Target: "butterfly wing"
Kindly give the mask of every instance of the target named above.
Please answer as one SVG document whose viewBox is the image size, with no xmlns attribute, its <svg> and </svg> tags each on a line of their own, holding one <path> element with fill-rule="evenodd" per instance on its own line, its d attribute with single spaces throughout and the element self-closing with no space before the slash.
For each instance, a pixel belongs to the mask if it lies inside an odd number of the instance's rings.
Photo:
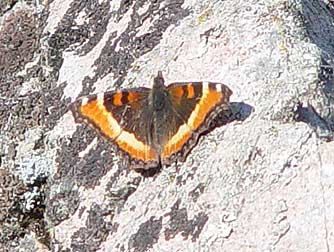
<svg viewBox="0 0 334 252">
<path fill-rule="evenodd" d="M 128 157 L 130 168 L 149 168 L 158 166 L 159 162 L 159 158 L 151 143 L 151 136 L 150 129 L 152 122 L 152 114 L 150 111 L 148 98 L 151 90 L 147 88 L 137 88 L 124 90 L 117 92 L 107 92 L 103 94 L 94 95 L 83 98 L 71 104 L 71 109 L 75 118 L 76 122 L 83 122 L 95 129 L 109 140 L 116 145 L 119 150 Z"/>
<path fill-rule="evenodd" d="M 169 163 L 174 162 L 178 155 L 184 158 L 196 143 L 200 134 L 201 133 L 209 128 L 210 121 L 219 113 L 223 110 L 229 110 L 229 97 L 231 96 L 232 92 L 226 85 L 218 83 L 198 82 L 193 82 L 191 83 L 172 83 L 167 88 L 171 98 L 171 107 L 173 110 L 174 117 L 179 118 L 179 122 L 177 125 L 177 131 L 174 126 L 173 132 L 170 131 L 166 133 L 168 139 L 165 143 L 162 151 L 160 155 L 163 163 Z"/>
</svg>

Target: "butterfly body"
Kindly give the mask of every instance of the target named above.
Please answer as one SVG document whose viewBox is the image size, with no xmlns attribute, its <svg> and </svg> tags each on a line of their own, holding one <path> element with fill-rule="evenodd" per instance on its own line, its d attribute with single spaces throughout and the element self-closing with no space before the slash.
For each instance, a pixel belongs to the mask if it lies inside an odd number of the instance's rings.
<svg viewBox="0 0 334 252">
<path fill-rule="evenodd" d="M 146 88 L 135 88 L 85 97 L 73 103 L 70 107 L 77 122 L 84 122 L 91 126 L 113 143 L 129 164 L 131 169 L 147 169 L 170 164 L 180 158 L 184 158 L 195 144 L 200 134 L 207 129 L 209 124 L 216 114 L 229 109 L 229 98 L 232 92 L 225 84 L 215 83 L 191 82 L 173 83 L 165 87 L 161 72 L 155 77 L 152 89 Z"/>
</svg>

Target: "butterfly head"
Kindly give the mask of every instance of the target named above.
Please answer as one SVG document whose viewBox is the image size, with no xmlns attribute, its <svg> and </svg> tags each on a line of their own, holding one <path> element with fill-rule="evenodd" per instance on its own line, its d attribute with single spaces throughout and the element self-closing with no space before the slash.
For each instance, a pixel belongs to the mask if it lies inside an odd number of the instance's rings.
<svg viewBox="0 0 334 252">
<path fill-rule="evenodd" d="M 154 78 L 153 89 L 160 89 L 164 87 L 165 87 L 164 82 L 165 82 L 161 71 L 158 71 L 158 75 Z"/>
</svg>

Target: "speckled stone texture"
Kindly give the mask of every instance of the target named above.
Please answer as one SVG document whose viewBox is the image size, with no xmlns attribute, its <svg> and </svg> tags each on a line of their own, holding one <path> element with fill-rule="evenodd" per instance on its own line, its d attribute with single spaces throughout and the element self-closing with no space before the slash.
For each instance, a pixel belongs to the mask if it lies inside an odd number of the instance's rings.
<svg viewBox="0 0 334 252">
<path fill-rule="evenodd" d="M 281 0 L 217 1 L 184 0 L 130 1 L 108 1 L 54 0 L 50 1 L 4 1 L 0 6 L 0 251 L 108 252 L 113 251 L 191 251 L 209 252 L 234 251 L 334 251 L 334 83 L 333 79 L 334 57 L 334 7 L 332 1 Z M 226 124 L 221 124 L 200 138 L 197 144 L 185 161 L 162 169 L 160 173 L 145 176 L 127 169 L 108 143 L 88 127 L 74 123 L 73 116 L 68 110 L 68 104 L 83 95 L 126 87 L 151 86 L 153 77 L 159 70 L 163 72 L 166 82 L 185 81 L 212 81 L 224 83 L 232 89 L 231 106 L 234 118 Z"/>
</svg>

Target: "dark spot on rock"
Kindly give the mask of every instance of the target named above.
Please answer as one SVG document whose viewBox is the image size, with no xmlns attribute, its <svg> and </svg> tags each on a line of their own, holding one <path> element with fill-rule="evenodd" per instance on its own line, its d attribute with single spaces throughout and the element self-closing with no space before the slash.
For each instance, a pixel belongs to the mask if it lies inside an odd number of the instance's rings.
<svg viewBox="0 0 334 252">
<path fill-rule="evenodd" d="M 187 212 L 186 208 L 180 208 L 181 200 L 177 200 L 177 201 L 174 205 L 169 213 L 164 216 L 169 216 L 170 219 L 167 225 L 169 226 L 164 230 L 165 238 L 167 241 L 174 238 L 179 232 L 186 240 L 190 235 L 194 243 L 199 236 L 202 230 L 208 219 L 208 215 L 202 212 L 196 215 L 194 219 L 188 220 Z"/>
<path fill-rule="evenodd" d="M 56 161 L 58 164 L 58 170 L 54 177 L 55 180 L 61 180 L 69 176 L 76 182 L 78 186 L 83 186 L 87 188 L 92 188 L 99 184 L 100 179 L 109 171 L 112 166 L 113 154 L 110 150 L 109 144 L 102 139 L 99 140 L 96 147 L 91 149 L 83 158 L 79 157 L 79 153 L 87 148 L 87 146 L 96 136 L 95 132 L 87 127 L 83 127 L 74 133 L 73 138 L 78 140 L 68 142 L 64 139 L 57 158 Z M 117 180 L 117 175 L 113 178 Z M 101 155 L 102 151 L 104 155 Z"/>
<path fill-rule="evenodd" d="M 83 208 L 82 206 L 79 210 L 79 214 L 78 215 L 80 219 L 82 217 L 82 215 L 86 209 L 87 208 L 83 206 Z"/>
<path fill-rule="evenodd" d="M 76 211 L 79 205 L 79 192 L 73 189 L 73 183 L 68 180 L 59 185 L 58 185 L 60 193 L 58 193 L 50 198 L 47 203 L 47 209 L 46 213 L 48 217 L 55 225 L 68 218 Z"/>
<path fill-rule="evenodd" d="M 197 168 L 198 167 L 192 167 L 191 172 L 189 172 L 187 173 L 185 179 L 183 174 L 176 177 L 176 185 L 178 186 L 182 186 L 186 184 L 188 180 L 189 181 L 190 181 L 194 179 L 194 173 L 196 172 Z"/>
<path fill-rule="evenodd" d="M 139 252 L 146 252 L 148 249 L 153 248 L 153 245 L 158 242 L 160 232 L 162 228 L 162 217 L 156 220 L 154 216 L 153 216 L 146 222 L 141 224 L 137 233 L 132 235 L 129 240 L 129 249 L 134 249 L 134 251 Z"/>
<path fill-rule="evenodd" d="M 25 184 L 16 177 L 7 171 L 0 168 L 0 204 L 1 208 L 0 215 L 0 243 L 3 248 L 11 248 L 14 252 L 14 247 L 18 246 L 18 240 L 31 232 L 35 232 L 37 240 L 49 247 L 50 243 L 50 235 L 46 226 L 46 222 L 44 221 L 45 203 L 45 192 L 44 194 L 46 180 L 43 178 L 38 179 L 32 184 Z"/>
<path fill-rule="evenodd" d="M 0 2 L 0 16 L 3 16 L 4 13 L 12 9 L 14 5 L 19 1 L 17 0 L 3 0 L 1 1 Z"/>
<path fill-rule="evenodd" d="M 196 202 L 200 195 L 203 194 L 205 187 L 206 186 L 202 183 L 200 183 L 191 191 L 190 191 L 188 195 L 192 198 L 194 202 Z"/>
<path fill-rule="evenodd" d="M 71 248 L 75 251 L 81 251 L 85 252 L 91 251 L 95 251 L 99 249 L 102 242 L 106 240 L 106 238 L 114 232 L 116 232 L 119 225 L 116 223 L 112 223 L 106 220 L 105 216 L 109 214 L 106 210 L 102 209 L 98 204 L 94 204 L 89 211 L 88 217 L 86 221 L 86 226 L 79 229 L 72 235 L 71 240 Z"/>
<path fill-rule="evenodd" d="M 324 140 L 329 141 L 333 141 L 334 137 L 333 129 L 331 129 L 331 125 L 323 118 L 319 114 L 312 105 L 304 106 L 304 105 L 300 103 L 295 113 L 294 119 L 298 122 L 303 122 L 309 125 L 316 133 L 318 137 Z"/>
</svg>

